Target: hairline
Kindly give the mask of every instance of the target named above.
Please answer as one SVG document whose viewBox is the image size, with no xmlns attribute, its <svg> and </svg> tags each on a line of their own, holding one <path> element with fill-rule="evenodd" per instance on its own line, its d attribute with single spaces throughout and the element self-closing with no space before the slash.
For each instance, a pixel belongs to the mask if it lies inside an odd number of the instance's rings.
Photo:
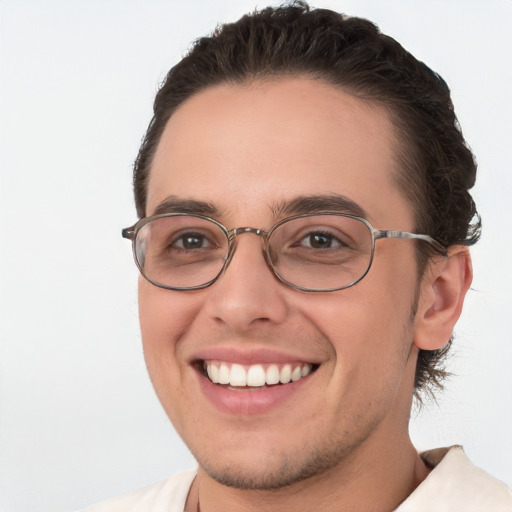
<svg viewBox="0 0 512 512">
<path fill-rule="evenodd" d="M 414 230 L 423 229 L 419 221 L 421 214 L 407 187 L 407 182 L 411 183 L 410 175 L 416 171 L 411 153 L 416 153 L 413 143 L 406 129 L 401 125 L 396 105 L 392 106 L 392 101 L 386 101 L 358 91 L 355 86 L 339 83 L 325 72 L 315 72 L 304 70 L 284 70 L 282 71 L 264 71 L 237 79 L 229 78 L 218 80 L 203 86 L 191 94 L 177 105 L 167 117 L 151 154 L 148 164 L 144 170 L 144 190 L 143 201 L 144 217 L 147 213 L 148 185 L 154 159 L 164 133 L 169 122 L 176 112 L 182 109 L 191 99 L 205 91 L 224 86 L 239 87 L 249 87 L 281 82 L 288 79 L 303 79 L 322 82 L 327 85 L 339 90 L 358 100 L 361 105 L 370 110 L 379 111 L 385 115 L 389 123 L 392 144 L 393 160 L 396 165 L 392 177 L 399 190 L 403 193 L 411 208 L 414 221 Z"/>
</svg>

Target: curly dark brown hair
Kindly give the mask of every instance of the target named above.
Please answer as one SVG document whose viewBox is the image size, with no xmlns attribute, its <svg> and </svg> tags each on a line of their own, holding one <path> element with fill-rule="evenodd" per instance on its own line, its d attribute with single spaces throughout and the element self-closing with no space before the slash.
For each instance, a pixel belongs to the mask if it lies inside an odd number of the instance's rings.
<svg viewBox="0 0 512 512">
<path fill-rule="evenodd" d="M 396 179 L 398 184 L 413 206 L 417 231 L 428 234 L 447 246 L 456 244 L 473 245 L 479 238 L 481 225 L 474 201 L 468 191 L 475 184 L 476 162 L 464 139 L 455 114 L 448 86 L 442 78 L 404 49 L 397 41 L 381 33 L 376 25 L 365 19 L 350 17 L 325 9 L 312 9 L 304 2 L 295 2 L 276 8 L 267 8 L 242 17 L 239 21 L 218 27 L 210 36 L 198 39 L 184 58 L 170 70 L 155 98 L 154 112 L 134 166 L 134 189 L 138 217 L 146 216 L 146 188 L 153 157 L 167 122 L 179 105 L 196 93 L 208 87 L 223 83 L 232 84 L 290 76 L 304 76 L 325 81 L 361 99 L 377 103 L 386 109 L 395 127 L 398 141 L 397 156 L 400 171 Z M 442 349 L 434 351 L 421 350 L 418 359 L 415 383 L 416 396 L 421 399 L 421 392 L 442 388 L 446 374 L 444 364 L 452 339 Z M 426 244 L 417 244 L 417 257 L 420 277 L 431 254 Z"/>
</svg>

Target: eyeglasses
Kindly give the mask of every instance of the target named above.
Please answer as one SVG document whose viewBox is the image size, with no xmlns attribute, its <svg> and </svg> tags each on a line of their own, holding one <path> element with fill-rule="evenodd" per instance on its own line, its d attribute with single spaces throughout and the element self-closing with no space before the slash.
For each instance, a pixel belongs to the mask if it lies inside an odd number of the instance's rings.
<svg viewBox="0 0 512 512">
<path fill-rule="evenodd" d="M 376 230 L 366 219 L 336 212 L 296 215 L 279 221 L 267 231 L 249 227 L 229 229 L 214 219 L 201 215 L 178 213 L 162 214 L 143 218 L 131 227 L 122 230 L 122 237 L 132 240 L 134 259 L 143 277 L 156 286 L 172 290 L 192 290 L 205 288 L 213 284 L 227 268 L 235 252 L 237 237 L 242 234 L 252 234 L 262 237 L 264 258 L 268 266 L 279 280 L 290 287 L 307 292 L 330 292 L 350 287 L 358 282 L 368 273 L 373 260 L 376 240 L 387 238 L 416 239 L 429 243 L 442 254 L 446 254 L 446 248 L 428 235 L 389 230 Z"/>
</svg>

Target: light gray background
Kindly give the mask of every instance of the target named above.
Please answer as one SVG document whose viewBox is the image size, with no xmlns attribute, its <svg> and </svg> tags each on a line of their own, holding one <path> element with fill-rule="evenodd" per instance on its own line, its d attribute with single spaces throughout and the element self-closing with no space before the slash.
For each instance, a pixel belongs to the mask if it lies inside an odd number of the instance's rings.
<svg viewBox="0 0 512 512">
<path fill-rule="evenodd" d="M 131 194 L 131 165 L 150 116 L 156 85 L 193 39 L 210 31 L 220 21 L 230 21 L 256 6 L 256 0 L 87 0 L 0 0 L 1 57 L 0 304 L 0 510 L 14 512 L 57 512 L 70 510 L 164 478 L 195 463 L 173 431 L 153 394 L 144 366 L 137 321 L 136 274 L 128 242 L 121 239 L 120 229 L 136 221 Z M 484 237 L 474 252 L 475 281 L 457 330 L 458 338 L 451 368 L 457 375 L 443 395 L 414 419 L 410 430 L 419 449 L 461 442 L 472 459 L 512 487 L 512 420 L 512 341 L 510 332 L 512 275 L 510 270 L 511 156 L 511 97 L 512 0 L 472 1 L 468 0 L 438 1 L 320 0 L 315 4 L 370 18 L 445 77 L 452 89 L 458 116 L 480 163 L 479 183 L 475 193 L 484 221 Z"/>
</svg>

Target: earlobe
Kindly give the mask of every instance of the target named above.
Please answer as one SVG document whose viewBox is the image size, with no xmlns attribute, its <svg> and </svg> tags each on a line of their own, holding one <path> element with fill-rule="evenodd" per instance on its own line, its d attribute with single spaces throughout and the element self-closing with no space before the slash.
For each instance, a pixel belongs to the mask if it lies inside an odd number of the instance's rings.
<svg viewBox="0 0 512 512">
<path fill-rule="evenodd" d="M 448 342 L 452 335 L 454 327 L 460 315 L 465 297 L 471 283 L 473 274 L 470 254 L 468 248 L 464 246 L 452 246 L 447 257 L 432 260 L 425 272 L 421 284 L 420 294 L 414 329 L 414 344 L 419 348 L 425 350 L 435 350 L 441 348 Z"/>
</svg>

